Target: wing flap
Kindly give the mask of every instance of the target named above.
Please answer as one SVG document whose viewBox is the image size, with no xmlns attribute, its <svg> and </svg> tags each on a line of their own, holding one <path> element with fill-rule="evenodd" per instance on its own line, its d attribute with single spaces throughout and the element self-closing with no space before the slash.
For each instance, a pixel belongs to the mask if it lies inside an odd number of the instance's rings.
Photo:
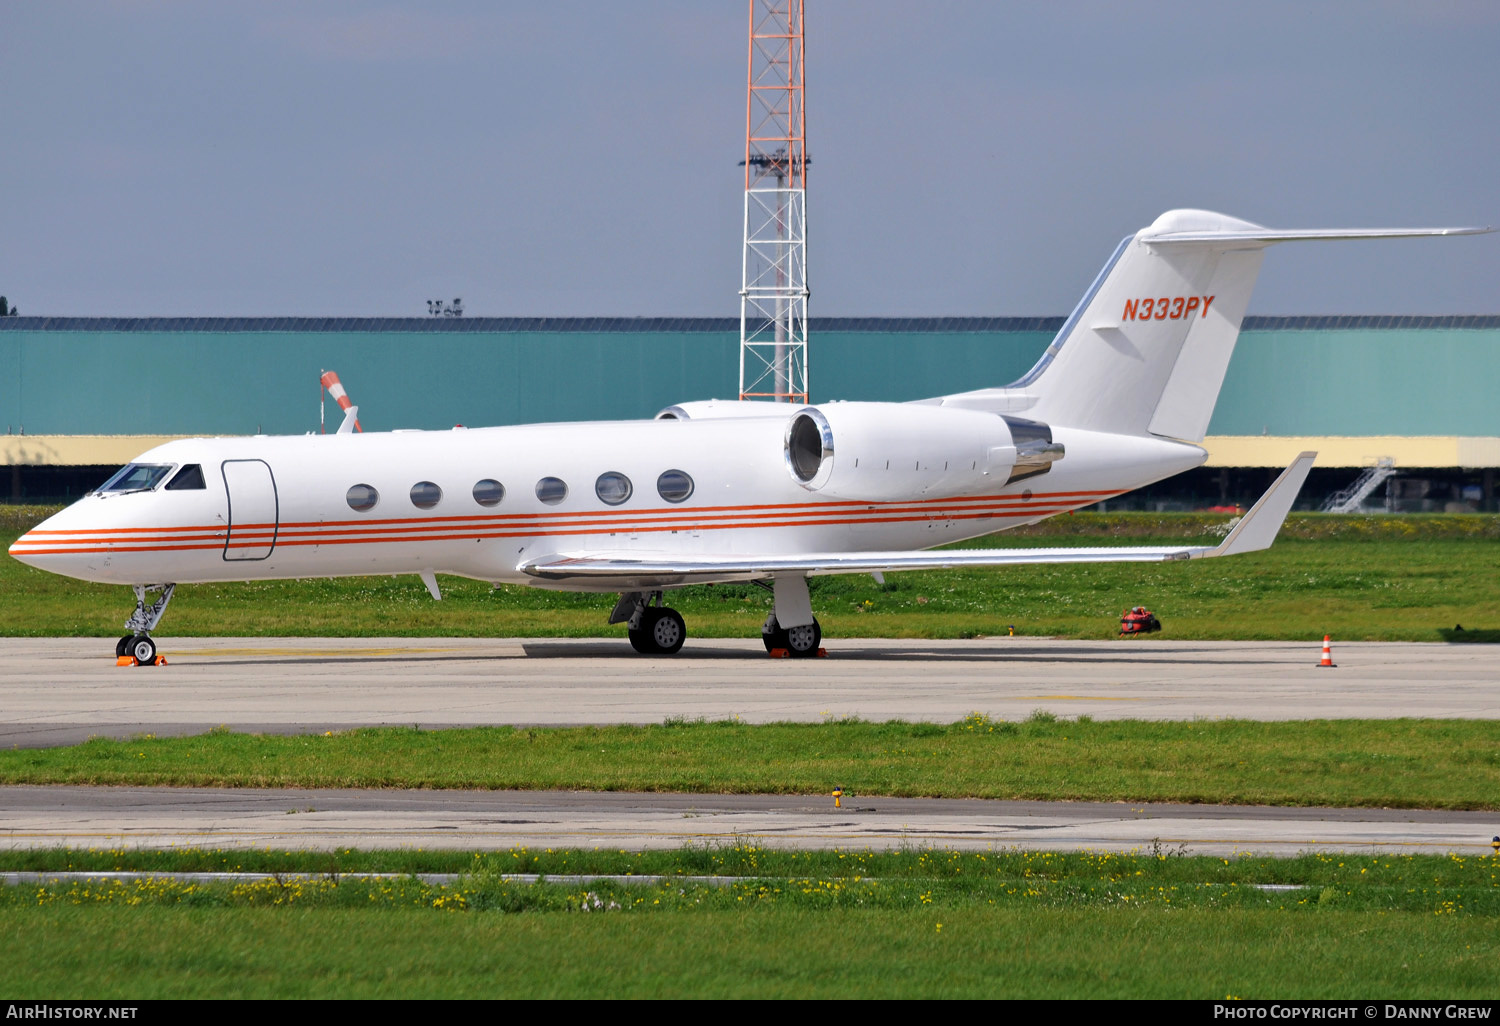
<svg viewBox="0 0 1500 1026">
<path fill-rule="evenodd" d="M 1188 558 L 1211 553 L 1211 549 L 1188 547 L 1155 548 L 1137 547 L 1098 547 L 1088 548 L 983 549 L 922 551 L 880 551 L 775 555 L 697 555 L 685 557 L 667 554 L 615 553 L 551 557 L 524 565 L 521 569 L 530 576 L 551 580 L 618 578 L 632 580 L 684 578 L 683 583 L 769 578 L 785 574 L 820 575 L 926 569 L 940 569 L 1071 562 L 1146 562 Z"/>
</svg>

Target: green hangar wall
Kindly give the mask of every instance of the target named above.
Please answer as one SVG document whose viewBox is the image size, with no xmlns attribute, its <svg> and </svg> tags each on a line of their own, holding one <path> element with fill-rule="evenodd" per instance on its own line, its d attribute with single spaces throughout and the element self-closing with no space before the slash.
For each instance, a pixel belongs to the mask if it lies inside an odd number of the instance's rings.
<svg viewBox="0 0 1500 1026">
<path fill-rule="evenodd" d="M 738 321 L 727 318 L 431 318 L 0 318 L 0 421 L 9 435 L 149 435 L 295 433 L 318 430 L 318 378 L 323 369 L 337 370 L 369 429 L 474 426 L 544 421 L 649 417 L 666 405 L 693 399 L 733 397 L 737 389 Z M 1495 390 L 1500 380 L 1500 316 L 1247 318 L 1210 429 L 1210 435 L 1405 435 L 1500 435 Z M 1063 318 L 814 318 L 809 327 L 813 399 L 906 400 L 1008 383 L 1030 368 L 1061 324 Z"/>
</svg>

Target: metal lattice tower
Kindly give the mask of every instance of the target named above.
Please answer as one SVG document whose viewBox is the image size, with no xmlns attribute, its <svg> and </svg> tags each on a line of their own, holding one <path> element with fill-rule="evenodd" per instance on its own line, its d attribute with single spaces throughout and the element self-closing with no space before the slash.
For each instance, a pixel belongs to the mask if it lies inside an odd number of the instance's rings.
<svg viewBox="0 0 1500 1026">
<path fill-rule="evenodd" d="M 808 161 L 806 154 L 803 0 L 750 0 L 745 197 L 741 301 L 740 398 L 804 403 L 808 402 L 806 217 L 805 192 Z"/>
</svg>

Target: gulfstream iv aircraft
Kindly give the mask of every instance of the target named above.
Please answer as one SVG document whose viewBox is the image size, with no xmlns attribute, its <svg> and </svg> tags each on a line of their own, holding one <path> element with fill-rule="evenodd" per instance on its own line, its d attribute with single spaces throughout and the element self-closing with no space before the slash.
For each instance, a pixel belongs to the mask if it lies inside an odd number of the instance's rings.
<svg viewBox="0 0 1500 1026">
<path fill-rule="evenodd" d="M 1485 229 L 1274 230 L 1204 210 L 1175 210 L 1123 240 L 1033 369 L 1013 384 L 907 403 L 833 402 L 810 405 L 705 401 L 670 407 L 652 420 L 355 434 L 352 409 L 337 435 L 179 439 L 145 452 L 98 489 L 17 540 L 8 551 L 26 564 L 89 581 L 131 585 L 138 600 L 116 652 L 146 665 L 156 660 L 153 632 L 177 583 L 378 574 L 419 574 L 437 599 L 437 574 L 619 595 L 608 621 L 625 624 L 637 652 L 675 654 L 687 636 L 682 616 L 662 603 L 665 591 L 691 584 L 752 580 L 773 591 L 773 610 L 762 629 L 765 645 L 800 657 L 817 654 L 821 636 L 806 586 L 809 575 L 1052 562 L 1176 560 L 1236 554 L 1269 547 L 1316 455 L 1302 453 L 1216 547 L 927 550 L 1080 508 L 1201 465 L 1203 440 L 1266 246 L 1285 241 L 1467 234 Z"/>
</svg>

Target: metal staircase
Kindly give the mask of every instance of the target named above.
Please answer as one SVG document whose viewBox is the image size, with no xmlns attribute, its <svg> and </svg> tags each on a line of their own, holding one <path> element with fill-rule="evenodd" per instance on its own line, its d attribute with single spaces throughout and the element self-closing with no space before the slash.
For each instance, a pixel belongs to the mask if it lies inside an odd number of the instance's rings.
<svg viewBox="0 0 1500 1026">
<path fill-rule="evenodd" d="M 1366 468 L 1362 474 L 1349 486 L 1330 495 L 1321 507 L 1321 512 L 1334 513 L 1349 513 L 1357 511 L 1368 496 L 1396 472 L 1393 457 L 1380 457 L 1374 465 Z"/>
</svg>

